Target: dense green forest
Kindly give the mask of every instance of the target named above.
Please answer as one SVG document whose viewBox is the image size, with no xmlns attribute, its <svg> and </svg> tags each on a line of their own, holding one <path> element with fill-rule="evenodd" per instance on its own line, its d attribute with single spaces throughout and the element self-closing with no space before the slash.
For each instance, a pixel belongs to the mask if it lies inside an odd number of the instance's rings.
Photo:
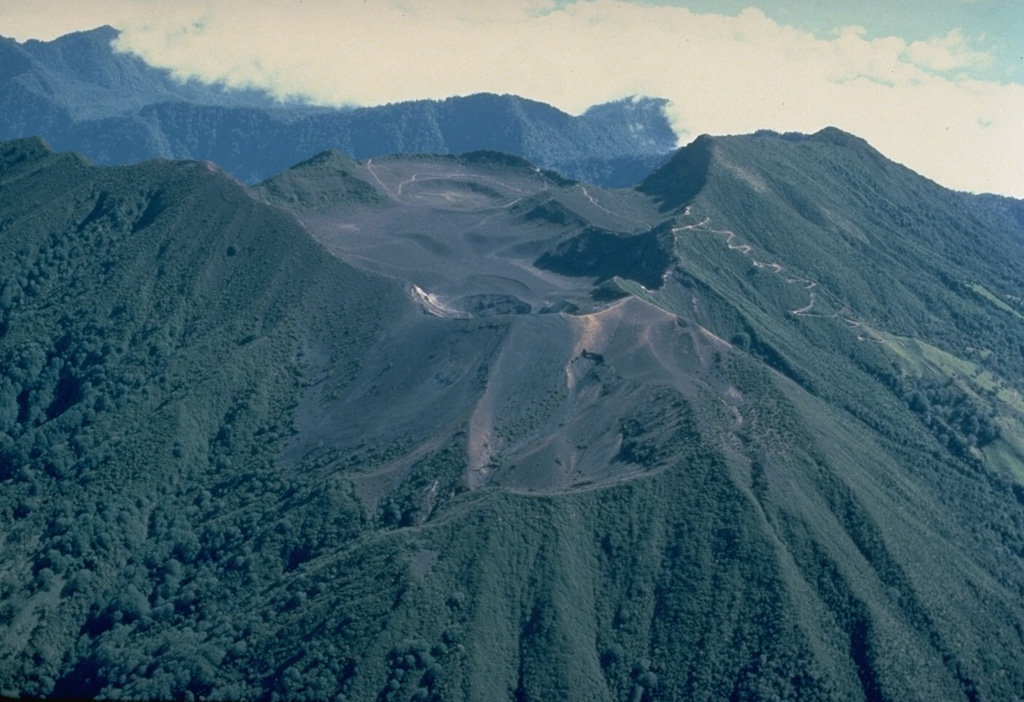
<svg viewBox="0 0 1024 702">
<path fill-rule="evenodd" d="M 808 137 L 772 134 L 697 141 L 633 192 L 590 188 L 494 156 L 367 164 L 329 153 L 253 190 L 208 163 L 161 161 L 101 168 L 29 138 L 0 146 L 0 695 L 28 698 L 374 700 L 792 700 L 1011 699 L 1024 693 L 1024 371 L 1024 234 L 1006 203 L 948 192 L 885 160 L 864 143 L 832 130 Z M 459 248 L 513 261 L 499 272 L 455 259 Z M 401 280 L 373 256 L 397 259 L 410 278 Z M 505 239 L 492 252 L 480 231 Z"/>
</svg>

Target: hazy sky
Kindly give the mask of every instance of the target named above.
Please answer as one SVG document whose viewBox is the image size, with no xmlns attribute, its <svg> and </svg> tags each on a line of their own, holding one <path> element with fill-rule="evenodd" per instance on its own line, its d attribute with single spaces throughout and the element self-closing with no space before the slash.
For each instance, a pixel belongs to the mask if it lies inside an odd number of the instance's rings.
<svg viewBox="0 0 1024 702">
<path fill-rule="evenodd" d="M 1024 0 L 633 0 L 174 0 L 0 0 L 0 35 L 47 39 L 72 31 L 110 23 L 123 31 L 117 45 L 182 75 L 267 88 L 281 96 L 302 95 L 321 103 L 370 105 L 483 91 L 515 93 L 577 113 L 594 104 L 634 94 L 670 98 L 672 120 L 684 144 L 699 134 L 746 133 L 760 128 L 810 132 L 831 124 L 863 136 L 885 154 L 952 188 L 1024 196 Z"/>
</svg>

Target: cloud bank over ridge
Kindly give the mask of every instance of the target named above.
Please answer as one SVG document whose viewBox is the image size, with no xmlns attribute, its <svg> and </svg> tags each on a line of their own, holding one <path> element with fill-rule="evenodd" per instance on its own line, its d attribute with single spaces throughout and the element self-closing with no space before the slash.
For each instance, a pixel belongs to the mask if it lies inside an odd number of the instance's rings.
<svg viewBox="0 0 1024 702">
<path fill-rule="evenodd" d="M 694 13 L 682 7 L 645 5 L 607 0 L 552 2 L 546 0 L 346 2 L 261 0 L 185 1 L 158 6 L 147 0 L 109 0 L 85 4 L 74 27 L 53 25 L 53 35 L 109 22 L 123 31 L 116 45 L 180 75 L 235 85 L 266 87 L 279 96 L 304 96 L 318 103 L 371 105 L 486 91 L 515 93 L 577 113 L 591 105 L 633 94 L 670 98 L 671 118 L 684 143 L 701 133 L 725 134 L 767 129 L 810 132 L 831 124 L 864 137 L 888 156 L 951 188 L 1024 196 L 1024 85 L 983 80 L 976 73 L 993 59 L 958 27 L 928 40 L 910 42 L 898 37 L 869 38 L 860 27 L 844 27 L 824 38 L 780 24 L 753 7 L 734 15 Z M 12 3 L 2 34 L 36 22 L 35 37 L 45 33 L 39 17 L 50 14 L 58 24 L 69 5 L 58 0 L 39 0 L 23 18 Z"/>
</svg>

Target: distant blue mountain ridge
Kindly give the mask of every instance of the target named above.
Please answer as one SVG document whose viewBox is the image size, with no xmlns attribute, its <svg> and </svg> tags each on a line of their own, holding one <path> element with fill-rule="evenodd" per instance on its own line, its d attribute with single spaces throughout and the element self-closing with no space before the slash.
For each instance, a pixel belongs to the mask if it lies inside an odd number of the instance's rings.
<svg viewBox="0 0 1024 702">
<path fill-rule="evenodd" d="M 610 186 L 633 185 L 666 161 L 678 140 L 665 114 L 665 98 L 629 98 L 595 106 L 575 117 L 546 104 L 512 95 L 483 94 L 358 108 L 325 108 L 302 103 L 283 103 L 258 90 L 236 90 L 197 81 L 181 81 L 132 54 L 115 52 L 111 46 L 119 31 L 109 26 L 63 36 L 49 42 L 30 40 L 23 43 L 0 36 L 0 140 L 40 135 L 58 150 L 76 150 L 99 164 L 126 164 L 156 157 L 211 160 L 242 181 L 258 182 L 314 154 L 332 148 L 360 159 L 395 153 L 453 153 L 489 149 L 513 154 L 574 179 Z"/>
</svg>

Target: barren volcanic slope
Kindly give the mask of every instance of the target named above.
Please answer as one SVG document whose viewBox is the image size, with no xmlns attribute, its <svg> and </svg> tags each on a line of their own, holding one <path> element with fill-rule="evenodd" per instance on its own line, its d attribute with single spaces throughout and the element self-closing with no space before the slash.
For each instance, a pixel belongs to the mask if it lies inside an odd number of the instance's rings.
<svg viewBox="0 0 1024 702">
<path fill-rule="evenodd" d="M 7 694 L 134 698 L 443 699 L 1006 699 L 1024 693 L 1024 498 L 1021 443 L 1024 298 L 1019 204 L 948 192 L 893 164 L 853 137 L 828 129 L 813 136 L 775 135 L 698 140 L 634 190 L 610 190 L 566 180 L 514 157 L 483 151 L 456 157 L 391 157 L 358 162 L 328 151 L 250 190 L 208 164 L 161 162 L 102 169 L 28 139 L 0 146 L 0 359 L 0 514 L 8 534 L 0 550 L 0 690 Z"/>
</svg>

